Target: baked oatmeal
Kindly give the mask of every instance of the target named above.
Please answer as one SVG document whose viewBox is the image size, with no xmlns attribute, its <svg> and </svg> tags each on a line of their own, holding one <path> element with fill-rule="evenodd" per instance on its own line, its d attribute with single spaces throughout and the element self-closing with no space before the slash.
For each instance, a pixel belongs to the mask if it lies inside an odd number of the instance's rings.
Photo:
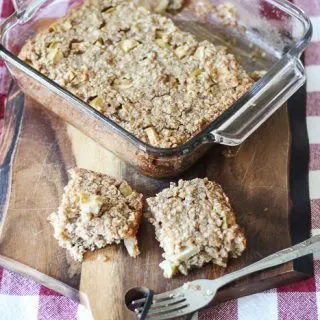
<svg viewBox="0 0 320 320">
<path fill-rule="evenodd" d="M 84 4 L 73 9 L 65 16 L 29 40 L 21 50 L 19 57 L 42 73 L 145 142 L 153 146 L 171 148 L 184 143 L 196 134 L 227 109 L 251 87 L 254 81 L 246 72 L 233 54 L 227 52 L 225 47 L 215 45 L 207 41 L 198 42 L 193 35 L 182 31 L 169 19 L 159 14 L 152 13 L 128 0 L 85 0 Z"/>
<path fill-rule="evenodd" d="M 235 258 L 241 255 L 245 248 L 246 242 L 244 235 L 240 228 L 236 222 L 234 213 L 227 197 L 224 193 L 220 185 L 205 178 L 203 179 L 197 178 L 189 181 L 179 180 L 178 184 L 171 183 L 170 187 L 160 192 L 154 197 L 147 199 L 148 209 L 147 215 L 151 223 L 154 225 L 156 237 L 164 251 L 163 256 L 165 260 L 159 264 L 164 272 L 164 276 L 170 278 L 178 272 L 187 275 L 189 269 L 202 267 L 206 263 L 211 262 L 220 266 L 226 267 L 229 256 Z"/>
<path fill-rule="evenodd" d="M 69 171 L 70 180 L 65 188 L 61 203 L 57 211 L 50 215 L 49 220 L 54 228 L 54 236 L 59 241 L 59 245 L 67 249 L 75 260 L 83 261 L 83 254 L 87 251 L 92 251 L 113 243 L 120 243 L 122 239 L 130 256 L 135 257 L 139 254 L 138 244 L 136 238 L 143 207 L 143 196 L 132 189 L 126 181 L 119 181 L 105 174 L 98 173 L 84 169 L 76 168 Z"/>
<path fill-rule="evenodd" d="M 162 13 L 166 11 L 178 10 L 182 8 L 184 4 L 184 0 L 138 0 L 134 0 L 134 4 L 135 3 L 139 6 L 141 6 L 152 12 Z"/>
</svg>

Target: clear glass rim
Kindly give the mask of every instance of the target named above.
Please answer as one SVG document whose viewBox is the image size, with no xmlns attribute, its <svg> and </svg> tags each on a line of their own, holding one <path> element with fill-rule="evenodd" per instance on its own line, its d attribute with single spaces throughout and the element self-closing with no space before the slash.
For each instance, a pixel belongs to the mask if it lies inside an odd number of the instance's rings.
<svg viewBox="0 0 320 320">
<path fill-rule="evenodd" d="M 209 134 L 235 114 L 246 103 L 254 96 L 256 92 L 260 91 L 264 86 L 275 74 L 274 70 L 285 60 L 290 59 L 290 57 L 299 57 L 311 39 L 312 33 L 312 25 L 310 20 L 304 11 L 286 0 L 268 0 L 275 6 L 301 22 L 304 28 L 304 34 L 300 39 L 293 41 L 291 46 L 283 57 L 273 65 L 263 77 L 259 80 L 242 96 L 225 111 L 201 131 L 184 143 L 174 148 L 161 148 L 152 146 L 144 142 L 128 131 L 110 119 L 103 115 L 88 104 L 81 100 L 71 93 L 18 58 L 4 47 L 3 42 L 6 32 L 16 24 L 21 16 L 20 14 L 14 13 L 2 22 L 0 28 L 0 56 L 6 61 L 10 63 L 47 87 L 70 101 L 79 108 L 84 108 L 88 111 L 96 118 L 104 124 L 112 128 L 118 134 L 123 136 L 142 151 L 157 155 L 171 156 L 188 153 L 201 144 L 206 143 L 215 142 L 213 136 Z"/>
</svg>

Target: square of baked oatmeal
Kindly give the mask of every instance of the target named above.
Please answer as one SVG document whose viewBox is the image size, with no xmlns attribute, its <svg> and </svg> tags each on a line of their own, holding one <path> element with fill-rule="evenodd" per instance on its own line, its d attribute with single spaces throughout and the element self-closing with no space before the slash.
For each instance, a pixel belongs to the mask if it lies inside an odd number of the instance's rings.
<svg viewBox="0 0 320 320">
<path fill-rule="evenodd" d="M 54 236 L 58 241 L 60 246 L 66 248 L 74 259 L 79 261 L 83 261 L 83 254 L 87 251 L 92 251 L 113 243 L 119 243 L 123 240 L 130 256 L 136 257 L 139 253 L 138 245 L 136 237 L 142 213 L 143 205 L 143 196 L 132 189 L 126 181 L 121 181 L 113 178 L 105 174 L 99 173 L 84 169 L 76 168 L 69 171 L 70 180 L 65 188 L 61 203 L 57 211 L 52 213 L 49 218 L 54 230 Z"/>
<path fill-rule="evenodd" d="M 246 245 L 246 241 L 243 233 L 236 222 L 234 213 L 227 198 L 220 185 L 205 178 L 203 179 L 198 178 L 188 181 L 180 180 L 177 185 L 172 182 L 169 188 L 163 190 L 154 197 L 147 199 L 148 209 L 147 215 L 151 223 L 154 225 L 156 237 L 164 251 L 163 256 L 165 260 L 159 264 L 164 271 L 164 276 L 169 278 L 178 272 L 186 275 L 191 268 L 200 268 L 206 263 L 210 262 L 225 267 L 229 257 L 239 257 L 244 250 Z"/>
</svg>

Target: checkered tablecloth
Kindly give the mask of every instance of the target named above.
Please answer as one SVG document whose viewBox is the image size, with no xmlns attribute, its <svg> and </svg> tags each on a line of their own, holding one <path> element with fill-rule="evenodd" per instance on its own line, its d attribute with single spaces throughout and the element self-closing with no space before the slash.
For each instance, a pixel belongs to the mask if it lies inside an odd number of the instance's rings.
<svg viewBox="0 0 320 320">
<path fill-rule="evenodd" d="M 284 319 L 311 320 L 320 318 L 320 255 L 314 257 L 314 276 L 307 280 L 288 286 L 275 289 L 224 303 L 201 312 L 195 318 L 206 320 L 231 320 L 235 319 L 244 320 L 267 320 Z M 62 320 L 84 319 L 88 317 L 82 307 L 75 302 L 31 280 L 9 271 L 0 268 L 0 320 L 33 320 L 37 319 Z M 295 3 L 305 10 L 310 15 L 314 29 L 312 42 L 305 52 L 305 61 L 308 78 L 307 83 L 307 124 L 310 146 L 310 166 L 309 179 L 312 216 L 312 234 L 320 234 L 320 0 L 296 0 Z M 8 78 L 4 64 L 0 60 L 0 128 L 8 82 Z M 9 0 L 0 0 L 0 18 L 6 17 L 14 10 Z"/>
</svg>

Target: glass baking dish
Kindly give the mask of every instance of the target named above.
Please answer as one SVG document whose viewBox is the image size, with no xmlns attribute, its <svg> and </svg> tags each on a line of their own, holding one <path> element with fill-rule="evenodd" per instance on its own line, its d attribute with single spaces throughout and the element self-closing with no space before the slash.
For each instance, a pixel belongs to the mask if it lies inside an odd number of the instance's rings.
<svg viewBox="0 0 320 320">
<path fill-rule="evenodd" d="M 198 159 L 215 143 L 232 146 L 240 144 L 280 107 L 305 81 L 305 72 L 299 58 L 311 38 L 312 30 L 310 21 L 303 11 L 286 1 L 280 0 L 227 0 L 236 6 L 238 18 L 235 24 L 224 24 L 209 7 L 225 1 L 192 0 L 178 13 L 168 14 L 181 29 L 191 32 L 200 40 L 206 39 L 215 43 L 227 46 L 239 59 L 247 71 L 265 70 L 266 74 L 259 80 L 237 101 L 226 111 L 183 145 L 169 149 L 153 147 L 143 142 L 97 111 L 16 57 L 25 41 L 56 18 L 65 15 L 67 9 L 81 3 L 81 1 L 63 0 L 46 0 L 29 3 L 2 23 L 1 28 L 1 36 L 0 55 L 5 61 L 11 73 L 25 94 L 30 96 L 112 152 L 119 157 L 135 167 L 143 174 L 159 178 L 177 175 L 192 165 Z"/>
</svg>

